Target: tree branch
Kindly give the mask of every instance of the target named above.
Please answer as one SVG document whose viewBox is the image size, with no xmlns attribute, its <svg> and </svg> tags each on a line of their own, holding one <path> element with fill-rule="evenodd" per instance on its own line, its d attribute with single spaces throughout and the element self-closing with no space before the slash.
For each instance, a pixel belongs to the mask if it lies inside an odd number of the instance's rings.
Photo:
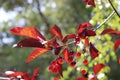
<svg viewBox="0 0 120 80">
<path fill-rule="evenodd" d="M 108 1 L 115 12 L 118 16 L 120 19 L 120 15 L 115 8 L 112 3 L 111 0 L 108 0 Z"/>
<path fill-rule="evenodd" d="M 45 16 L 41 11 L 40 4 L 39 0 L 36 0 L 38 12 L 40 16 L 45 23 L 47 27 L 50 27 L 50 24 Z"/>
<path fill-rule="evenodd" d="M 97 25 L 96 29 L 93 30 L 96 31 L 98 29 L 110 19 L 115 13 L 115 11 L 114 11 L 101 23 L 98 27 Z"/>
</svg>

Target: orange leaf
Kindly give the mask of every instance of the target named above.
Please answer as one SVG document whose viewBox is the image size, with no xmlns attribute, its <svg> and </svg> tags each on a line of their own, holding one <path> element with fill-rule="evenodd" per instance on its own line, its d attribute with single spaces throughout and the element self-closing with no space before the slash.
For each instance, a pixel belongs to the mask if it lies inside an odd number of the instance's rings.
<svg viewBox="0 0 120 80">
<path fill-rule="evenodd" d="M 46 52 L 49 52 L 47 51 L 51 50 L 51 48 L 38 48 L 36 49 L 31 53 L 26 62 L 27 63 L 28 63 L 40 56 Z"/>
<path fill-rule="evenodd" d="M 10 28 L 10 32 L 16 35 L 29 37 L 32 38 L 37 39 L 42 41 L 42 42 L 46 40 L 44 36 L 34 27 L 15 27 L 11 29 Z"/>
<path fill-rule="evenodd" d="M 67 63 L 69 63 L 68 59 L 69 51 L 68 53 L 68 48 L 65 48 L 63 51 L 64 59 L 65 59 Z"/>
<path fill-rule="evenodd" d="M 51 33 L 56 36 L 60 39 L 62 39 L 63 38 L 62 33 L 60 29 L 57 25 L 54 25 L 50 30 Z"/>
<path fill-rule="evenodd" d="M 33 74 L 33 76 L 38 76 L 38 72 L 40 71 L 40 68 L 35 68 Z"/>
<path fill-rule="evenodd" d="M 114 43 L 114 50 L 116 51 L 120 44 L 120 39 L 117 39 Z"/>
</svg>

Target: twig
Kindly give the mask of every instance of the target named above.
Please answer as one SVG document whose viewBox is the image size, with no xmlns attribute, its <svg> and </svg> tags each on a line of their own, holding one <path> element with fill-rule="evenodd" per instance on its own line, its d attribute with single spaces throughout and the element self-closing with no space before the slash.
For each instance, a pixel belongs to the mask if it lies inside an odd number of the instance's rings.
<svg viewBox="0 0 120 80">
<path fill-rule="evenodd" d="M 39 0 L 36 0 L 38 12 L 42 19 L 45 23 L 47 27 L 50 27 L 50 24 L 45 16 L 41 11 L 40 4 Z"/>
<path fill-rule="evenodd" d="M 111 0 L 108 0 L 108 1 L 115 12 L 118 16 L 120 19 L 120 15 L 115 8 L 112 3 Z"/>
<path fill-rule="evenodd" d="M 98 29 L 110 19 L 115 13 L 115 11 L 114 11 L 102 22 L 99 26 L 98 25 L 96 29 L 93 30 L 96 31 Z"/>
</svg>

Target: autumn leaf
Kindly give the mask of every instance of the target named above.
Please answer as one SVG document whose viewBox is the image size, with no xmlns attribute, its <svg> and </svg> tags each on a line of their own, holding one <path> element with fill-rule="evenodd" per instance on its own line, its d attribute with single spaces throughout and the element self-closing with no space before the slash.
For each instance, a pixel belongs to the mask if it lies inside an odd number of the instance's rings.
<svg viewBox="0 0 120 80">
<path fill-rule="evenodd" d="M 95 65 L 94 64 L 93 70 L 95 75 L 97 75 L 101 70 L 102 69 L 105 67 L 105 64 L 99 63 Z"/>
<path fill-rule="evenodd" d="M 99 53 L 98 55 L 98 50 L 94 47 L 92 43 L 90 43 L 90 54 L 93 60 L 94 59 L 97 57 L 98 57 Z"/>
<path fill-rule="evenodd" d="M 40 68 L 35 68 L 33 74 L 33 76 L 38 76 L 38 72 L 40 71 Z"/>
<path fill-rule="evenodd" d="M 86 30 L 85 35 L 86 36 L 95 36 L 96 35 L 95 31 L 91 30 Z"/>
<path fill-rule="evenodd" d="M 31 80 L 29 76 L 29 73 L 27 72 L 25 73 L 24 74 L 22 77 L 24 80 Z"/>
<path fill-rule="evenodd" d="M 39 42 L 39 40 L 32 38 L 28 38 L 26 39 L 25 39 L 19 42 L 18 43 L 13 45 L 13 47 L 17 48 L 22 47 L 38 47 L 43 48 L 45 46 Z"/>
<path fill-rule="evenodd" d="M 109 34 L 113 34 L 120 35 L 120 31 L 114 30 L 110 28 L 103 30 L 101 34 L 102 35 Z"/>
<path fill-rule="evenodd" d="M 35 68 L 37 69 L 34 69 L 33 75 L 30 80 L 36 80 L 37 75 L 38 77 L 38 73 L 40 70 L 40 68 Z"/>
<path fill-rule="evenodd" d="M 65 48 L 63 51 L 64 59 L 65 59 L 68 64 L 69 62 L 68 60 L 69 56 L 68 58 L 69 55 L 68 48 Z"/>
<path fill-rule="evenodd" d="M 89 5 L 93 6 L 94 7 L 95 7 L 95 3 L 94 0 L 82 0 L 85 2 Z"/>
<path fill-rule="evenodd" d="M 79 24 L 79 26 L 77 30 L 78 35 L 79 34 L 83 32 L 86 28 L 87 27 L 91 27 L 92 26 L 89 22 L 86 22 Z"/>
<path fill-rule="evenodd" d="M 11 29 L 10 28 L 10 32 L 16 35 L 28 37 L 36 39 L 42 41 L 40 42 L 46 41 L 45 37 L 34 27 L 15 27 Z"/>
<path fill-rule="evenodd" d="M 27 63 L 28 63 L 40 56 L 46 52 L 49 52 L 47 51 L 51 50 L 51 48 L 38 48 L 34 50 L 29 56 L 26 62 Z"/>
<path fill-rule="evenodd" d="M 75 38 L 77 36 L 74 34 L 69 34 L 65 36 L 62 41 L 64 43 L 66 43 L 68 40 L 69 39 Z"/>
<path fill-rule="evenodd" d="M 89 39 L 87 38 L 84 39 L 85 43 L 84 41 L 85 45 L 85 46 L 89 46 Z"/>
<path fill-rule="evenodd" d="M 114 43 L 114 50 L 116 51 L 120 44 L 120 39 L 117 39 Z"/>
<path fill-rule="evenodd" d="M 51 29 L 50 27 L 50 32 L 57 37 L 62 40 L 63 36 L 62 37 L 62 33 L 60 29 L 57 25 L 54 25 Z"/>
</svg>

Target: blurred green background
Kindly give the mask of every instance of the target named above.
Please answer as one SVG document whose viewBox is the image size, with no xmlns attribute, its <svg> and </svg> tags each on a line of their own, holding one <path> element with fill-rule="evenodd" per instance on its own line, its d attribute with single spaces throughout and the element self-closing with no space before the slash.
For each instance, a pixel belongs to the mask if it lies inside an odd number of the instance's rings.
<svg viewBox="0 0 120 80">
<path fill-rule="evenodd" d="M 39 67 L 41 68 L 40 75 L 40 79 L 43 80 L 53 80 L 54 74 L 52 74 L 48 71 L 47 67 L 49 66 L 51 61 L 55 59 L 55 57 L 52 53 L 52 52 L 47 53 L 36 59 L 32 62 L 28 64 L 25 64 L 25 60 L 26 60 L 30 53 L 34 48 L 12 48 L 12 45 L 23 39 L 23 37 L 16 36 L 10 33 L 9 29 L 15 26 L 35 26 L 48 40 L 52 37 L 49 33 L 49 28 L 53 26 L 55 24 L 59 26 L 62 30 L 63 35 L 64 34 L 75 33 L 77 28 L 80 23 L 88 21 L 92 24 L 94 28 L 104 21 L 104 19 L 108 17 L 112 12 L 113 11 L 111 6 L 110 5 L 107 0 L 95 0 L 96 6 L 95 8 L 87 5 L 81 0 L 0 0 L 0 20 L 0 69 L 0 73 L 9 70 L 14 70 L 26 72 L 27 71 L 32 72 L 34 68 Z M 106 28 L 112 28 L 118 30 L 120 30 L 120 19 L 115 13 L 113 17 L 98 30 L 96 31 L 97 35 L 96 37 L 91 37 L 91 42 L 95 44 L 97 49 L 99 50 L 100 57 L 93 61 L 89 63 L 87 67 L 86 68 L 90 71 L 95 61 L 102 63 L 106 63 L 108 66 L 102 71 L 107 75 L 103 77 L 98 80 L 120 80 L 120 64 L 117 63 L 117 56 L 120 56 L 120 49 L 119 49 L 115 52 L 114 53 L 113 45 L 114 41 L 120 36 L 111 35 L 113 36 L 108 35 L 100 36 L 99 34 Z M 78 66 L 75 68 L 68 67 L 68 65 L 64 65 L 63 72 L 64 77 L 60 80 L 76 80 L 77 77 L 81 76 L 79 69 L 80 68 L 86 66 Z M 120 10 L 120 1 L 118 0 L 111 0 L 114 5 L 119 12 Z M 5 11 L 5 15 L 1 13 Z"/>
</svg>

